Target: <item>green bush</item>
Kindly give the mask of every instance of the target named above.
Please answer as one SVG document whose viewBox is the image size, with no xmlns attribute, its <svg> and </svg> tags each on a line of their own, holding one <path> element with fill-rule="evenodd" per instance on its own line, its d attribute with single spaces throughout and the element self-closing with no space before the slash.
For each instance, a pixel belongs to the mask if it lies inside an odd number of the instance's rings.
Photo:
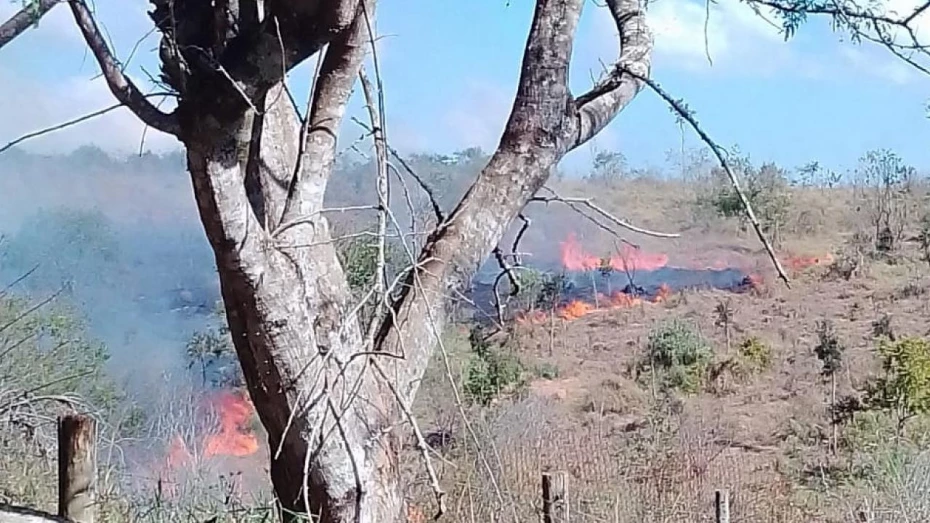
<svg viewBox="0 0 930 523">
<path fill-rule="evenodd" d="M 741 367 L 750 373 L 756 373 L 761 372 L 769 368 L 772 363 L 772 351 L 770 347 L 757 337 L 749 337 L 742 342 L 738 349 L 738 356 L 740 361 Z"/>
<path fill-rule="evenodd" d="M 881 340 L 878 351 L 882 362 L 883 374 L 870 384 L 867 396 L 870 407 L 890 410 L 897 416 L 899 433 L 903 430 L 905 422 L 915 416 L 930 413 L 930 342 L 923 338 L 909 337 L 893 342 L 887 339 Z"/>
<path fill-rule="evenodd" d="M 752 206 L 758 219 L 766 232 L 777 232 L 787 219 L 790 207 L 790 197 L 787 173 L 773 163 L 765 163 L 760 167 L 754 167 L 748 157 L 741 156 L 737 150 L 731 162 L 733 169 L 741 179 L 741 183 L 744 195 Z M 741 199 L 724 171 L 718 168 L 712 171 L 712 186 L 709 193 L 699 196 L 697 203 L 699 207 L 712 209 L 717 215 L 727 218 L 738 218 L 744 228 L 748 222 Z"/>
<path fill-rule="evenodd" d="M 713 351 L 705 339 L 688 323 L 678 320 L 673 320 L 660 325 L 649 334 L 647 348 L 650 364 L 661 374 L 664 387 L 689 392 L 696 392 L 703 386 L 708 367 L 713 357 Z"/>
<path fill-rule="evenodd" d="M 471 346 L 473 353 L 466 366 L 465 375 L 464 392 L 471 401 L 483 405 L 487 405 L 495 398 L 506 392 L 521 387 L 525 382 L 525 369 L 521 362 L 514 356 L 505 352 L 499 347 L 493 347 L 485 340 L 475 330 L 470 337 Z"/>
</svg>

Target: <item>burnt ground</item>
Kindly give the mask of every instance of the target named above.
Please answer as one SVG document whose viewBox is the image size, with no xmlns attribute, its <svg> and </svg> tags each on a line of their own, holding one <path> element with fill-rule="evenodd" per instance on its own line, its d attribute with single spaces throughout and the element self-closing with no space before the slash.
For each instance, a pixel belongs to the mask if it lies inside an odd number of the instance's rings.
<svg viewBox="0 0 930 523">
<path fill-rule="evenodd" d="M 731 491 L 733 521 L 926 521 L 929 504 L 919 502 L 930 471 L 923 465 L 922 447 L 900 459 L 886 456 L 888 419 L 867 412 L 841 427 L 838 455 L 830 453 L 829 386 L 820 374 L 821 366 L 813 350 L 817 342 L 817 323 L 826 318 L 835 324 L 838 339 L 847 348 L 838 381 L 838 396 L 860 397 L 868 379 L 880 371 L 872 323 L 888 314 L 897 336 L 930 336 L 930 271 L 912 243 L 890 259 L 866 260 L 862 272 L 849 281 L 833 276 L 827 263 L 793 271 L 791 289 L 778 282 L 752 238 L 722 224 L 705 224 L 699 239 L 678 241 L 668 252 L 671 265 L 706 267 L 724 264 L 762 275 L 764 283 L 754 292 L 737 293 L 716 289 L 678 291 L 663 302 L 595 311 L 571 321 L 555 317 L 540 324 L 517 324 L 494 338 L 500 350 L 518 359 L 526 370 L 527 383 L 485 407 L 457 406 L 448 378 L 464 386 L 470 355 L 465 328 L 446 337 L 447 369 L 440 354 L 423 382 L 417 408 L 423 427 L 444 427 L 459 443 L 442 449 L 435 460 L 454 520 L 528 521 L 538 516 L 540 471 L 550 468 L 570 473 L 574 519 L 581 521 L 712 521 L 714 489 Z M 771 350 L 771 364 L 750 376 L 723 372 L 694 393 L 662 392 L 650 372 L 641 368 L 650 331 L 672 318 L 686 321 L 712 345 L 715 366 L 733 356 L 739 343 L 753 336 Z M 843 251 L 852 218 L 824 205 L 818 228 L 785 236 L 780 252 L 783 259 L 800 256 L 821 257 Z M 717 304 L 728 300 L 733 311 L 729 354 L 724 330 L 715 324 Z M 426 513 L 432 505 L 421 467 L 413 496 Z M 664 216 L 670 227 L 680 218 Z"/>
</svg>

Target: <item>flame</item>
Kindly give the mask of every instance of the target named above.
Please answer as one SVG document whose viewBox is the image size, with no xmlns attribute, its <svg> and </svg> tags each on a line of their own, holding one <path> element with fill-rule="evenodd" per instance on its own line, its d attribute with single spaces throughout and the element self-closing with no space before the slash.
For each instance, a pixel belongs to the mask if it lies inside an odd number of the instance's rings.
<svg viewBox="0 0 930 523">
<path fill-rule="evenodd" d="M 827 265 L 834 262 L 834 257 L 828 252 L 825 256 L 786 256 L 785 263 L 786 268 L 794 272 L 799 272 L 807 268 L 815 266 Z"/>
<path fill-rule="evenodd" d="M 577 319 L 587 314 L 595 309 L 594 305 L 578 300 L 574 300 L 562 307 L 557 311 L 557 315 L 561 318 L 567 320 Z"/>
<path fill-rule="evenodd" d="M 661 303 L 667 301 L 672 294 L 672 290 L 668 284 L 662 283 L 651 298 L 640 297 L 622 292 L 615 292 L 609 296 L 599 293 L 594 300 L 587 298 L 573 300 L 550 311 L 532 310 L 516 314 L 515 321 L 521 324 L 539 324 L 548 323 L 553 315 L 568 321 L 576 319 L 599 310 L 631 308 L 646 303 Z M 629 272 L 637 270 L 653 271 L 667 266 L 668 258 L 665 254 L 645 253 L 640 249 L 624 244 L 618 252 L 612 254 L 606 259 L 610 267 L 615 270 Z M 560 245 L 562 266 L 569 271 L 590 271 L 600 269 L 604 264 L 604 259 L 586 252 L 579 244 L 574 234 L 570 234 Z M 785 256 L 785 266 L 792 271 L 799 271 L 815 265 L 825 265 L 833 262 L 833 257 L 829 254 L 822 256 Z M 756 272 L 743 270 L 747 276 L 733 289 L 737 292 L 752 290 L 759 291 L 765 287 L 762 275 Z M 708 266 L 694 264 L 694 268 L 713 270 L 725 269 L 733 266 L 724 260 L 719 260 Z"/>
<path fill-rule="evenodd" d="M 631 272 L 638 270 L 647 271 L 659 269 L 666 266 L 668 259 L 667 255 L 647 253 L 638 248 L 624 244 L 619 251 L 610 255 L 608 260 L 611 268 L 618 271 Z M 574 271 L 581 271 L 596 270 L 602 266 L 602 258 L 586 252 L 578 243 L 574 234 L 570 234 L 568 238 L 560 244 L 561 260 L 564 268 Z"/>
<path fill-rule="evenodd" d="M 240 457 L 250 455 L 258 451 L 259 445 L 257 437 L 249 429 L 248 424 L 253 412 L 253 407 L 243 394 L 225 391 L 215 397 L 212 402 L 220 417 L 220 429 L 218 433 L 208 436 L 204 443 L 204 454 L 208 456 L 227 455 Z"/>
</svg>

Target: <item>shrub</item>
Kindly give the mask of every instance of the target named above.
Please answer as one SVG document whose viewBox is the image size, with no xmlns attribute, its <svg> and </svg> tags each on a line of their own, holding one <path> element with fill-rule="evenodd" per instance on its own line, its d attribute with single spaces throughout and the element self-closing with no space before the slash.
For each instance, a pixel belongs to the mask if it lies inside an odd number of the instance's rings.
<svg viewBox="0 0 930 523">
<path fill-rule="evenodd" d="M 663 387 L 690 392 L 699 391 L 706 376 L 708 366 L 713 356 L 713 352 L 706 340 L 688 323 L 678 320 L 674 320 L 660 325 L 649 334 L 647 345 L 649 361 L 656 371 L 662 372 Z"/>
<path fill-rule="evenodd" d="M 749 337 L 740 344 L 738 351 L 741 366 L 747 373 L 756 373 L 761 372 L 769 368 L 772 362 L 772 351 L 770 347 L 757 337 Z"/>
<path fill-rule="evenodd" d="M 764 230 L 775 233 L 774 241 L 778 241 L 778 230 L 786 221 L 790 208 L 789 185 L 786 172 L 771 162 L 758 167 L 753 166 L 749 158 L 741 155 L 737 152 L 734 156 L 733 168 L 741 178 L 743 192 L 753 209 Z M 741 199 L 724 171 L 718 168 L 713 171 L 713 187 L 710 194 L 699 197 L 698 202 L 699 207 L 707 207 L 712 209 L 720 216 L 727 218 L 738 218 L 744 229 L 748 223 Z"/>
<path fill-rule="evenodd" d="M 902 433 L 905 423 L 912 417 L 930 412 L 930 342 L 921 338 L 909 337 L 897 341 L 881 340 L 878 351 L 882 362 L 883 375 L 870 384 L 867 396 L 869 405 L 874 408 L 888 409 L 894 413 L 898 421 L 898 432 Z"/>
<path fill-rule="evenodd" d="M 868 218 L 872 231 L 875 249 L 879 252 L 887 253 L 896 250 L 904 236 L 905 231 L 914 212 L 913 184 L 916 174 L 914 168 L 906 165 L 902 159 L 889 149 L 870 150 L 860 159 L 856 174 L 856 186 L 860 207 Z"/>
<path fill-rule="evenodd" d="M 922 255 L 925 261 L 930 265 L 930 212 L 923 215 L 920 224 L 920 230 L 917 238 L 922 250 Z"/>
<path fill-rule="evenodd" d="M 465 375 L 464 392 L 471 401 L 483 405 L 488 405 L 491 401 L 507 391 L 517 388 L 525 383 L 525 370 L 521 362 L 514 356 L 505 352 L 499 347 L 494 347 L 480 336 L 479 330 L 474 329 L 469 337 L 473 353 L 466 366 Z"/>
</svg>

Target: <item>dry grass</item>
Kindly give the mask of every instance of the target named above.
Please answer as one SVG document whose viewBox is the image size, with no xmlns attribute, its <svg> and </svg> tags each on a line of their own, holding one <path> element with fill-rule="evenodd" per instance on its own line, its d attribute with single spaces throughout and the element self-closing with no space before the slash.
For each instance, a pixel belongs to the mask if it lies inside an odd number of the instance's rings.
<svg viewBox="0 0 930 523">
<path fill-rule="evenodd" d="M 734 223 L 697 212 L 691 203 L 698 189 L 678 182 L 642 179 L 605 189 L 567 181 L 558 188 L 563 195 L 585 196 L 593 193 L 610 212 L 648 228 L 684 232 L 681 240 L 635 239 L 647 250 L 667 253 L 671 265 L 705 267 L 721 263 L 764 275 L 767 284 L 761 292 L 734 295 L 720 291 L 686 291 L 661 304 L 647 304 L 624 310 L 599 311 L 572 322 L 557 320 L 554 327 L 517 325 L 501 345 L 522 361 L 531 379 L 528 386 L 486 407 L 455 404 L 448 378 L 462 391 L 470 356 L 466 331 L 450 332 L 445 345 L 451 377 L 439 353 L 427 373 L 415 409 L 423 431 L 444 430 L 453 434 L 456 444 L 437 450 L 434 461 L 449 499 L 447 521 L 534 521 L 540 508 L 540 474 L 547 469 L 569 472 L 573 520 L 589 522 L 711 522 L 714 490 L 731 490 L 733 520 L 766 523 L 804 521 L 926 521 L 930 511 L 925 494 L 930 478 L 925 441 L 898 441 L 886 448 L 881 417 L 859 420 L 843 429 L 842 456 L 829 454 L 828 394 L 814 350 L 817 320 L 831 318 L 848 349 L 839 383 L 840 395 L 857 393 L 877 370 L 871 322 L 889 313 L 897 333 L 926 337 L 930 309 L 928 265 L 917 258 L 912 246 L 892 259 L 866 260 L 867 268 L 848 281 L 829 277 L 827 266 L 797 271 L 791 290 L 777 284 L 756 240 Z M 188 442 L 198 440 L 188 411 L 176 407 L 149 417 L 159 421 L 147 432 L 148 450 L 135 441 L 122 440 L 110 448 L 132 451 L 102 468 L 102 521 L 263 521 L 272 519 L 266 480 L 234 489 L 235 471 L 248 469 L 263 479 L 267 454 L 246 463 L 198 463 L 169 495 L 158 484 L 150 464 L 180 431 Z M 729 375 L 694 395 L 660 392 L 652 375 L 637 373 L 651 329 L 672 317 L 690 321 L 715 348 L 715 365 L 726 360 L 724 331 L 715 325 L 715 308 L 722 299 L 731 299 L 733 343 L 755 336 L 772 350 L 772 365 L 753 376 Z M 791 217 L 782 229 L 782 255 L 817 256 L 841 251 L 852 234 L 864 228 L 846 190 L 795 189 Z M 0 499 L 47 509 L 54 503 L 53 458 L 30 439 L 0 438 Z M 586 244 L 611 250 L 615 240 L 559 207 L 540 210 L 525 243 L 543 259 L 552 258 L 563 233 L 576 231 Z M 408 456 L 409 498 L 428 515 L 432 501 L 424 472 L 412 450 Z"/>
<path fill-rule="evenodd" d="M 541 472 L 550 468 L 570 473 L 573 519 L 580 521 L 712 521 L 714 490 L 730 489 L 735 521 L 924 521 L 930 506 L 921 495 L 930 476 L 924 443 L 894 443 L 894 450 L 883 453 L 847 438 L 840 456 L 829 455 L 828 391 L 813 351 L 818 320 L 832 319 L 847 350 L 839 386 L 840 395 L 856 394 L 878 370 L 871 323 L 888 313 L 898 335 L 930 336 L 925 318 L 930 317 L 928 268 L 911 244 L 893 258 L 869 259 L 850 281 L 830 277 L 828 266 L 797 269 L 791 290 L 776 283 L 754 239 L 734 224 L 692 212 L 693 190 L 676 182 L 637 180 L 616 189 L 597 189 L 597 201 L 615 214 L 652 229 L 685 231 L 682 240 L 641 239 L 643 249 L 668 253 L 671 265 L 708 266 L 721 262 L 763 274 L 767 283 L 761 292 L 734 295 L 720 291 L 685 292 L 660 305 L 645 305 L 625 310 L 598 311 L 571 322 L 557 320 L 555 327 L 516 325 L 504 345 L 518 355 L 528 369 L 557 369 L 558 377 L 536 378 L 523 393 L 484 411 L 467 413 L 480 434 L 476 442 L 458 425 L 458 446 L 443 453 L 442 480 L 451 498 L 451 521 L 528 521 L 539 516 Z M 730 298 L 733 309 L 732 334 L 734 345 L 753 336 L 772 349 L 772 364 L 759 375 L 732 376 L 696 395 L 665 395 L 654 390 L 649 376 L 637 376 L 635 368 L 645 355 L 645 341 L 655 325 L 672 318 L 687 319 L 715 346 L 717 363 L 724 361 L 724 332 L 714 325 L 716 304 Z M 791 217 L 782 230 L 781 256 L 821 256 L 839 253 L 865 225 L 853 210 L 851 190 L 794 189 Z M 580 220 L 567 218 L 563 211 L 552 209 L 535 224 L 545 231 L 532 240 L 536 246 L 570 229 L 579 233 L 585 244 L 610 248 L 615 240 Z M 447 384 L 435 376 L 421 397 L 428 410 L 454 411 L 446 399 Z M 590 196 L 591 189 L 580 183 L 566 183 L 558 189 L 563 195 Z M 430 504 L 423 486 L 416 482 L 413 497 L 421 506 Z M 843 429 L 875 434 L 875 427 Z M 547 220 L 559 224 L 552 230 L 545 230 Z"/>
</svg>

